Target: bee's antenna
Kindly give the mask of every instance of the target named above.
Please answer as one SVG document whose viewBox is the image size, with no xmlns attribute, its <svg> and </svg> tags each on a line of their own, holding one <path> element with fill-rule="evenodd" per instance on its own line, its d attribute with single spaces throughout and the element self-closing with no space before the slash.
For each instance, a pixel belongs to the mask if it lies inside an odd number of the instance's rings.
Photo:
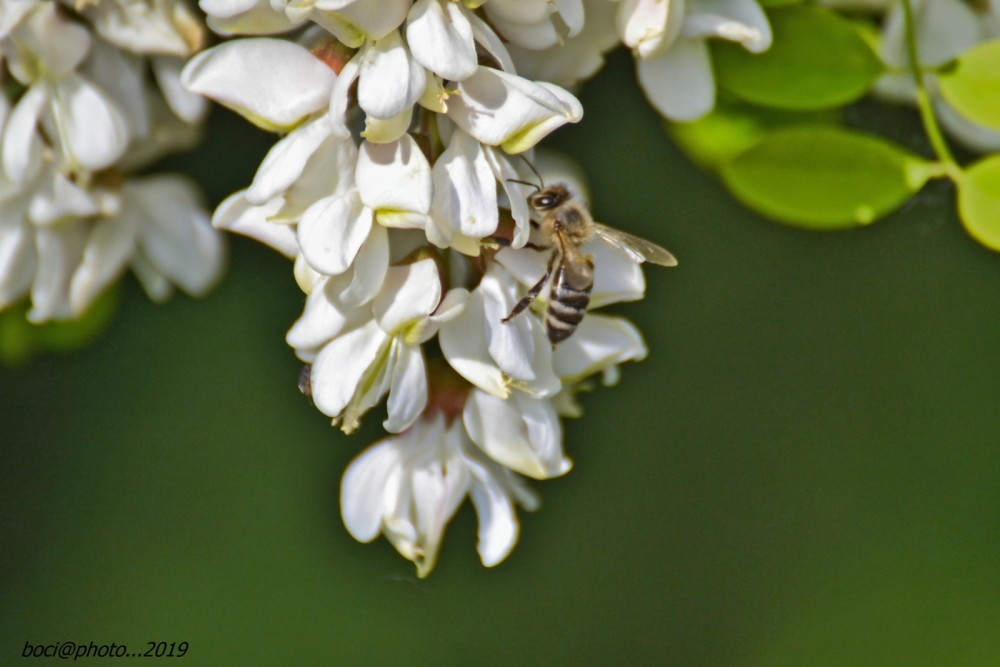
<svg viewBox="0 0 1000 667">
<path fill-rule="evenodd" d="M 543 179 L 540 174 L 531 162 L 522 154 L 520 156 L 538 179 L 538 181 L 541 185 L 537 188 L 540 190 L 545 187 Z"/>
<path fill-rule="evenodd" d="M 531 187 L 535 189 L 535 191 L 540 191 L 541 187 L 536 184 L 522 180 L 516 179 L 506 179 L 507 181 L 524 185 Z"/>
</svg>

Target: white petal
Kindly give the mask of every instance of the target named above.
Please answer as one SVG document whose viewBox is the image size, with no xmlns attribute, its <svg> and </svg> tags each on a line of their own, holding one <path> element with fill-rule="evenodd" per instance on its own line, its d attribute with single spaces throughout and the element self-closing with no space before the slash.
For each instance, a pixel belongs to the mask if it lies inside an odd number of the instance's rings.
<svg viewBox="0 0 1000 667">
<path fill-rule="evenodd" d="M 315 270 L 330 275 L 336 275 L 344 272 L 352 263 L 362 244 L 368 236 L 372 226 L 372 212 L 362 205 L 356 193 L 352 191 L 341 195 L 336 195 L 319 200 L 305 211 L 298 226 L 298 243 L 305 258 Z"/>
<path fill-rule="evenodd" d="M 499 221 L 496 192 L 496 179 L 480 143 L 459 130 L 454 133 L 446 150 L 439 157 L 433 168 L 434 181 L 432 214 L 440 225 L 476 238 L 488 236 L 495 232 Z"/>
<path fill-rule="evenodd" d="M 555 47 L 560 43 L 560 37 L 551 18 L 547 17 L 537 22 L 531 23 L 520 23 L 506 20 L 492 10 L 495 6 L 495 2 L 490 2 L 486 7 L 486 14 L 492 24 L 501 35 L 513 45 L 533 50 L 543 50 Z M 549 3 L 543 2 L 542 5 L 547 7 Z"/>
<path fill-rule="evenodd" d="M 408 264 L 390 267 L 382 290 L 375 298 L 372 305 L 374 316 L 384 332 L 395 335 L 406 327 L 428 317 L 437 307 L 441 298 L 441 284 L 436 262 L 432 259 L 426 259 Z"/>
<path fill-rule="evenodd" d="M 469 395 L 463 415 L 463 420 L 470 437 L 489 457 L 501 464 L 527 476 L 539 479 L 551 478 L 566 473 L 572 465 L 561 454 L 561 428 L 558 417 L 547 400 L 538 400 L 516 393 L 508 400 L 500 399 L 481 391 L 473 391 Z"/>
<path fill-rule="evenodd" d="M 64 149 L 78 164 L 89 170 L 96 171 L 110 166 L 121 156 L 128 144 L 128 126 L 125 117 L 112 100 L 94 85 L 77 75 L 67 75 L 54 86 L 53 94 L 58 123 L 60 123 L 63 131 L 61 136 L 68 142 Z"/>
<path fill-rule="evenodd" d="M 430 165 L 414 139 L 409 135 L 405 135 L 399 140 L 391 143 L 379 144 L 364 141 L 359 154 L 355 176 L 362 201 L 369 207 L 375 210 L 406 211 L 426 214 L 430 209 L 432 193 L 432 175 Z"/>
<path fill-rule="evenodd" d="M 572 336 L 556 347 L 554 354 L 554 363 L 557 374 L 568 384 L 575 382 L 611 366 L 628 361 L 638 361 L 646 356 L 647 350 L 641 335 L 634 325 L 622 318 L 605 316 L 597 314 L 588 313 Z"/>
<path fill-rule="evenodd" d="M 447 80 L 456 81 L 466 78 L 474 73 L 478 65 L 472 28 L 459 3 L 437 0 L 418 0 L 410 11 L 407 26 L 407 42 L 414 59 L 429 70 Z"/>
<path fill-rule="evenodd" d="M 70 317 L 73 313 L 68 301 L 68 286 L 72 272 L 79 263 L 86 237 L 85 225 L 79 224 L 66 224 L 56 227 L 40 228 L 35 231 L 35 240 L 38 256 L 37 270 L 31 289 L 32 307 L 26 316 L 29 321 L 36 324 L 50 320 Z"/>
<path fill-rule="evenodd" d="M 484 313 L 487 330 L 487 338 L 490 355 L 507 375 L 522 381 L 531 381 L 536 379 L 537 370 L 534 366 L 536 336 L 532 335 L 531 328 L 541 326 L 531 312 L 524 312 L 505 323 L 501 320 L 509 315 L 518 300 L 514 291 L 515 287 L 512 279 L 506 272 L 491 267 L 481 281 L 479 289 L 484 297 Z M 542 345 L 548 345 L 547 341 Z"/>
<path fill-rule="evenodd" d="M 182 177 L 161 175 L 133 181 L 126 187 L 127 196 L 133 197 L 143 219 L 139 237 L 142 250 L 159 271 L 192 296 L 200 296 L 207 292 L 219 278 L 223 270 L 225 247 L 222 235 L 210 225 L 208 215 L 198 200 L 197 190 L 193 183 Z"/>
<path fill-rule="evenodd" d="M 478 516 L 478 541 L 477 550 L 484 566 L 491 567 L 503 561 L 510 553 L 517 542 L 519 534 L 519 526 L 510 497 L 500 482 L 485 465 L 470 460 L 466 463 L 474 479 L 470 488 L 470 498 Z"/>
<path fill-rule="evenodd" d="M 227 36 L 236 34 L 263 35 L 288 32 L 307 19 L 303 17 L 293 21 L 283 12 L 273 11 L 268 0 L 231 1 L 227 0 L 200 0 L 199 5 L 208 15 L 206 22 L 211 29 L 218 34 Z"/>
<path fill-rule="evenodd" d="M 499 65 L 501 70 L 512 73 L 516 71 L 508 51 L 503 41 L 496 34 L 492 27 L 467 8 L 463 8 L 463 13 L 472 27 L 475 42 L 485 50 Z"/>
<path fill-rule="evenodd" d="M 60 224 L 68 218 L 90 217 L 101 212 L 94 191 L 82 188 L 63 174 L 50 172 L 44 175 L 30 202 L 28 214 L 33 223 L 40 226 Z"/>
<path fill-rule="evenodd" d="M 245 190 L 234 193 L 224 200 L 213 213 L 212 223 L 214 227 L 247 236 L 267 245 L 290 259 L 298 255 L 299 249 L 295 228 L 291 225 L 277 224 L 269 220 L 270 216 L 276 212 L 282 203 L 280 199 L 275 199 L 260 206 L 255 206 L 247 203 Z"/>
<path fill-rule="evenodd" d="M 301 316 L 293 325 L 286 335 L 286 343 L 294 349 L 299 356 L 313 354 L 322 346 L 346 329 L 361 326 L 367 318 L 361 309 L 346 307 L 338 296 L 347 281 L 347 276 L 336 276 L 331 278 L 323 277 L 313 288 L 307 298 L 305 307 Z"/>
<path fill-rule="evenodd" d="M 365 122 L 365 129 L 361 132 L 361 137 L 369 142 L 376 143 L 387 143 L 394 142 L 400 139 L 407 133 L 412 121 L 413 107 L 409 106 L 398 115 L 388 119 L 381 119 L 366 115 Z"/>
<path fill-rule="evenodd" d="M 677 121 L 689 121 L 698 119 L 713 109 L 715 101 L 715 86 L 707 46 L 703 40 L 679 38 L 668 51 L 653 59 L 636 61 L 638 77 L 647 97 L 657 110 L 669 119 Z"/>
<path fill-rule="evenodd" d="M 486 6 L 491 13 L 504 21 L 526 25 L 537 23 L 547 19 L 551 11 L 550 3 L 545 0 L 490 0 Z"/>
<path fill-rule="evenodd" d="M 378 293 L 382 286 L 389 266 L 389 243 L 387 230 L 382 225 L 374 225 L 367 239 L 359 251 L 355 259 L 353 277 L 352 281 L 340 294 L 340 299 L 346 306 L 357 307 L 370 301 Z"/>
<path fill-rule="evenodd" d="M 624 251 L 618 249 L 599 239 L 595 239 L 584 245 L 584 251 L 593 256 L 595 265 L 594 278 L 594 285 L 591 295 L 590 309 L 597 308 L 607 304 L 641 299 L 645 292 L 645 281 L 643 272 L 640 266 L 626 255 Z"/>
<path fill-rule="evenodd" d="M 149 137 L 152 118 L 152 110 L 148 102 L 146 76 L 146 63 L 138 57 L 113 46 L 102 40 L 96 40 L 81 72 L 95 85 L 115 101 L 116 106 L 123 114 L 127 123 L 129 135 L 134 139 Z M 204 104 L 205 99 L 197 98 Z"/>
<path fill-rule="evenodd" d="M 150 59 L 153 73 L 165 100 L 176 116 L 188 123 L 195 124 L 201 122 L 207 114 L 209 107 L 206 99 L 187 90 L 181 83 L 181 74 L 185 61 L 177 58 L 167 57 L 155 57 Z"/>
<path fill-rule="evenodd" d="M 352 89 L 361 72 L 361 65 L 364 55 L 363 50 L 355 54 L 343 67 L 331 91 L 329 102 L 329 116 L 333 133 L 337 136 L 347 140 L 351 140 L 351 132 L 347 125 L 347 116 L 348 108 L 352 100 Z"/>
<path fill-rule="evenodd" d="M 339 26 L 322 23 L 327 28 L 337 27 L 335 35 L 349 46 L 357 47 L 366 39 L 379 40 L 395 30 L 402 24 L 412 4 L 412 0 L 381 0 L 377 2 L 359 1 L 344 5 L 338 1 L 329 5 L 323 0 L 317 0 L 316 7 L 323 10 L 328 6 L 337 8 L 336 12 L 329 12 L 328 18 L 335 18 Z M 355 42 L 347 41 L 353 36 L 359 37 L 360 41 Z"/>
<path fill-rule="evenodd" d="M 15 32 L 16 42 L 5 45 L 11 47 L 7 52 L 8 60 L 7 64 L 15 78 L 26 86 L 44 76 L 56 80 L 71 74 L 82 62 L 91 47 L 90 34 L 83 26 L 67 18 L 57 8 L 57 3 L 35 3 L 36 8 Z"/>
<path fill-rule="evenodd" d="M 648 58 L 669 48 L 679 34 L 683 24 L 684 12 L 684 0 L 621 0 L 617 17 L 618 29 L 624 44 L 635 51 L 640 58 Z"/>
<path fill-rule="evenodd" d="M 505 398 L 510 395 L 510 390 L 500 370 L 489 354 L 484 321 L 483 297 L 481 291 L 477 289 L 470 294 L 466 307 L 454 320 L 443 325 L 438 336 L 442 352 L 453 369 L 472 384 L 495 396 Z"/>
<path fill-rule="evenodd" d="M 206 96 L 237 112 L 264 129 L 286 131 L 301 123 L 305 117 L 327 106 L 337 75 L 306 49 L 294 43 L 279 39 L 255 38 L 227 42 L 199 54 L 185 65 L 181 81 L 188 89 Z"/>
<path fill-rule="evenodd" d="M 568 37 L 572 38 L 580 33 L 585 24 L 585 12 L 582 0 L 555 0 L 556 7 L 561 18 L 568 28 Z"/>
<path fill-rule="evenodd" d="M 368 114 L 378 118 L 391 118 L 398 115 L 417 101 L 422 94 L 425 86 L 425 70 L 412 59 L 398 32 L 394 31 L 383 38 L 376 41 L 362 51 L 361 68 L 358 86 L 358 104 Z"/>
<path fill-rule="evenodd" d="M 527 199 L 526 192 L 530 192 L 524 185 L 513 183 L 511 179 L 520 179 L 520 176 L 502 151 L 492 147 L 486 151 L 486 157 L 494 174 L 496 181 L 500 183 L 508 199 L 511 215 L 515 223 L 515 231 L 512 241 L 512 246 L 516 248 L 522 247 L 529 239 L 531 229 L 530 211 Z"/>
<path fill-rule="evenodd" d="M 34 277 L 37 260 L 37 255 L 34 244 L 33 228 L 24 218 L 24 211 L 15 211 L 12 203 L 6 202 L 4 215 L 0 216 L 0 309 L 4 308 L 26 296 Z"/>
<path fill-rule="evenodd" d="M 387 431 L 395 433 L 401 432 L 413 424 L 427 406 L 428 398 L 428 389 L 424 358 L 419 346 L 397 343 L 399 347 L 398 354 L 392 372 L 392 381 L 387 403 L 388 417 L 382 424 Z"/>
<path fill-rule="evenodd" d="M 772 36 L 766 15 L 755 0 L 691 0 L 681 33 L 688 38 L 719 38 L 740 43 L 750 52 L 757 53 L 767 50 L 771 46 Z"/>
<path fill-rule="evenodd" d="M 333 417 L 340 415 L 354 395 L 359 383 L 369 368 L 376 360 L 376 356 L 386 337 L 372 320 L 366 325 L 342 334 L 335 338 L 320 351 L 312 365 L 311 378 L 312 397 L 317 408 L 326 415 Z"/>
<path fill-rule="evenodd" d="M 457 84 L 460 94 L 450 100 L 448 115 L 456 124 L 481 142 L 491 145 L 501 145 L 509 153 L 517 153 L 529 149 L 542 138 L 565 123 L 579 121 L 583 112 L 582 107 L 577 99 L 562 89 L 542 83 L 535 83 L 502 71 L 480 67 L 474 75 Z"/>
<path fill-rule="evenodd" d="M 341 482 L 340 503 L 341 515 L 346 528 L 355 539 L 362 542 L 370 542 L 380 534 L 382 519 L 383 498 L 386 494 L 386 487 L 392 472 L 399 464 L 399 454 L 392 438 L 387 438 L 363 451 L 346 469 Z"/>
<path fill-rule="evenodd" d="M 89 233 L 81 261 L 73 275 L 70 285 L 69 299 L 75 314 L 83 314 L 103 290 L 122 273 L 135 248 L 136 231 L 139 223 L 136 211 L 131 207 L 126 207 L 117 218 L 97 220 Z"/>
<path fill-rule="evenodd" d="M 32 86 L 20 98 L 10 113 L 3 131 L 1 147 L 3 170 L 6 177 L 15 183 L 21 184 L 28 183 L 36 177 L 42 166 L 42 145 L 40 137 L 36 129 L 41 115 L 48 101 L 44 88 L 40 86 Z"/>
</svg>

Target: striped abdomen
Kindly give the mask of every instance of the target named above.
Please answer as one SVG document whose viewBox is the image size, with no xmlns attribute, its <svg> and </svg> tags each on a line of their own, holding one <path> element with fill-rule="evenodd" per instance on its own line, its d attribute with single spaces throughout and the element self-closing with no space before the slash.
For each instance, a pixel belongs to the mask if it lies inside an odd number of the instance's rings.
<svg viewBox="0 0 1000 667">
<path fill-rule="evenodd" d="M 560 262 L 553 277 L 545 323 L 548 337 L 553 344 L 557 344 L 570 336 L 584 317 L 588 305 L 593 284 L 593 265 L 589 258 L 582 255 L 576 255 L 573 260 Z"/>
</svg>

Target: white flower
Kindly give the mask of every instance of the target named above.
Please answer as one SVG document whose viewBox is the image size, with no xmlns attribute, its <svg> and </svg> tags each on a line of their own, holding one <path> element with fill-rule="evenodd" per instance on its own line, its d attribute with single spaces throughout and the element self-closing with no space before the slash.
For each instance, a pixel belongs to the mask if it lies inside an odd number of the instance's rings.
<svg viewBox="0 0 1000 667">
<path fill-rule="evenodd" d="M 427 405 L 427 381 L 421 344 L 435 335 L 440 325 L 461 313 L 468 295 L 463 288 L 453 288 L 442 298 L 441 282 L 436 263 L 432 258 L 389 268 L 382 288 L 366 310 L 346 308 L 335 289 L 343 284 L 333 280 L 311 293 L 303 316 L 289 332 L 288 341 L 302 360 L 312 363 L 311 378 L 312 395 L 317 408 L 340 424 L 345 433 L 357 429 L 361 416 L 388 394 L 388 417 L 383 426 L 391 432 L 399 432 L 411 426 Z"/>
<path fill-rule="evenodd" d="M 187 63 L 180 79 L 187 89 L 210 98 L 239 113 L 257 126 L 273 131 L 287 131 L 296 127 L 312 114 L 326 107 L 337 76 L 330 68 L 305 48 L 289 41 L 267 38 L 256 38 L 227 42 L 201 53 Z"/>
<path fill-rule="evenodd" d="M 489 568 L 503 561 L 517 542 L 520 528 L 514 511 L 515 502 L 530 510 L 537 508 L 537 498 L 507 469 L 476 454 L 459 422 L 445 424 L 444 418 L 439 415 L 431 420 L 418 422 L 403 434 L 388 438 L 370 447 L 351 463 L 344 475 L 341 488 L 341 512 L 347 530 L 359 541 L 370 542 L 383 532 L 399 553 L 416 564 L 418 577 L 426 577 L 435 565 L 445 528 L 466 496 L 470 497 L 479 519 L 478 551 L 483 564 Z"/>
<path fill-rule="evenodd" d="M 491 459 L 521 474 L 537 479 L 546 479 L 562 475 L 569 471 L 573 464 L 563 454 L 561 425 L 557 412 L 549 400 L 534 398 L 519 391 L 506 400 L 475 388 L 469 395 L 463 415 L 463 420 L 472 441 Z"/>
<path fill-rule="evenodd" d="M 552 367 L 552 347 L 541 323 L 536 317 L 518 317 L 505 324 L 500 320 L 508 315 L 518 300 L 517 283 L 513 276 L 496 263 L 491 263 L 477 288 L 472 291 L 466 308 L 460 315 L 441 329 L 439 336 L 442 352 L 453 369 L 472 384 L 501 399 L 509 398 L 512 388 L 520 389 L 539 397 L 552 396 L 560 390 L 561 384 Z"/>
<path fill-rule="evenodd" d="M 511 181 L 522 178 L 503 152 L 491 146 L 485 146 L 461 130 L 453 128 L 445 151 L 439 156 L 433 168 L 433 196 L 430 225 L 426 228 L 428 240 L 440 247 L 454 247 L 464 254 L 479 255 L 480 239 L 491 236 L 497 231 L 500 220 L 499 200 L 496 185 L 500 185 L 510 204 L 510 213 L 515 225 L 515 232 L 511 243 L 516 247 L 523 246 L 527 241 L 530 230 L 530 217 L 522 186 Z"/>
<path fill-rule="evenodd" d="M 508 45 L 508 49 L 520 75 L 533 80 L 542 80 L 567 88 L 571 88 L 595 75 L 604 64 L 604 54 L 619 44 L 615 23 L 617 4 L 604 0 L 583 0 L 586 21 L 581 31 L 548 48 L 537 50 L 513 44 Z"/>
<path fill-rule="evenodd" d="M 679 121 L 695 120 L 712 110 L 715 102 L 715 84 L 706 39 L 717 38 L 737 42 L 752 53 L 759 53 L 770 47 L 772 36 L 767 18 L 755 0 L 624 0 L 619 6 L 618 25 L 622 40 L 636 55 L 638 78 L 650 102 L 668 119 Z"/>
</svg>

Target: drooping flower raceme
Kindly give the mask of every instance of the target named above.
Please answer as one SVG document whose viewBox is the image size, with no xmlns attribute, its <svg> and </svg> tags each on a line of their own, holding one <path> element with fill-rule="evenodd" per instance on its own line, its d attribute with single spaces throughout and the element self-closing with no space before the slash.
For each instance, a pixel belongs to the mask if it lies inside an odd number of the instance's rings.
<svg viewBox="0 0 1000 667">
<path fill-rule="evenodd" d="M 129 267 L 155 301 L 167 298 L 175 285 L 192 294 L 203 294 L 215 281 L 222 267 L 222 239 L 211 227 L 193 184 L 178 176 L 155 175 L 131 180 L 125 174 L 172 150 L 191 144 L 206 109 L 205 101 L 179 86 L 181 60 L 201 46 L 202 28 L 183 3 L 167 0 L 153 4 L 105 1 L 88 5 L 77 15 L 68 6 L 47 0 L 4 2 L 0 26 L 0 46 L 5 72 L 13 80 L 0 99 L 0 309 L 30 298 L 29 319 L 35 323 L 80 316 L 122 271 Z"/>
<path fill-rule="evenodd" d="M 202 0 L 211 26 L 224 34 L 247 35 L 198 54 L 185 68 L 181 79 L 188 88 L 226 105 L 262 128 L 285 133 L 266 156 L 249 187 L 230 196 L 214 214 L 214 225 L 259 239 L 294 261 L 294 275 L 307 300 L 286 340 L 306 366 L 304 385 L 316 407 L 347 433 L 356 429 L 369 410 L 386 399 L 389 437 L 362 453 L 343 476 L 341 510 L 349 532 L 363 542 L 383 534 L 423 577 L 434 567 L 446 524 L 468 496 L 480 520 L 480 557 L 487 567 L 509 555 L 520 533 L 513 507 L 535 508 L 538 499 L 525 487 L 524 477 L 542 480 L 565 474 L 573 465 L 564 451 L 561 418 L 581 413 L 573 394 L 594 374 L 615 382 L 618 364 L 643 358 L 647 350 L 635 326 L 618 317 L 589 313 L 569 340 L 554 348 L 546 334 L 543 313 L 549 294 L 540 293 L 535 307 L 505 323 L 501 321 L 541 276 L 556 249 L 544 245 L 527 199 L 536 181 L 534 147 L 549 133 L 582 117 L 580 101 L 554 82 L 526 77 L 515 64 L 539 55 L 537 71 L 571 84 L 596 71 L 613 24 L 587 26 L 584 12 L 609 12 L 592 0 L 510 2 L 490 0 L 481 7 L 441 0 L 302 2 Z M 623 252 L 596 239 L 583 249 L 597 264 L 591 308 L 642 297 L 645 287 L 639 266 Z M 298 27 L 294 40 L 273 36 Z M 578 40 L 589 34 L 597 40 L 596 48 Z M 543 54 L 564 48 L 568 51 L 547 60 Z"/>
</svg>

